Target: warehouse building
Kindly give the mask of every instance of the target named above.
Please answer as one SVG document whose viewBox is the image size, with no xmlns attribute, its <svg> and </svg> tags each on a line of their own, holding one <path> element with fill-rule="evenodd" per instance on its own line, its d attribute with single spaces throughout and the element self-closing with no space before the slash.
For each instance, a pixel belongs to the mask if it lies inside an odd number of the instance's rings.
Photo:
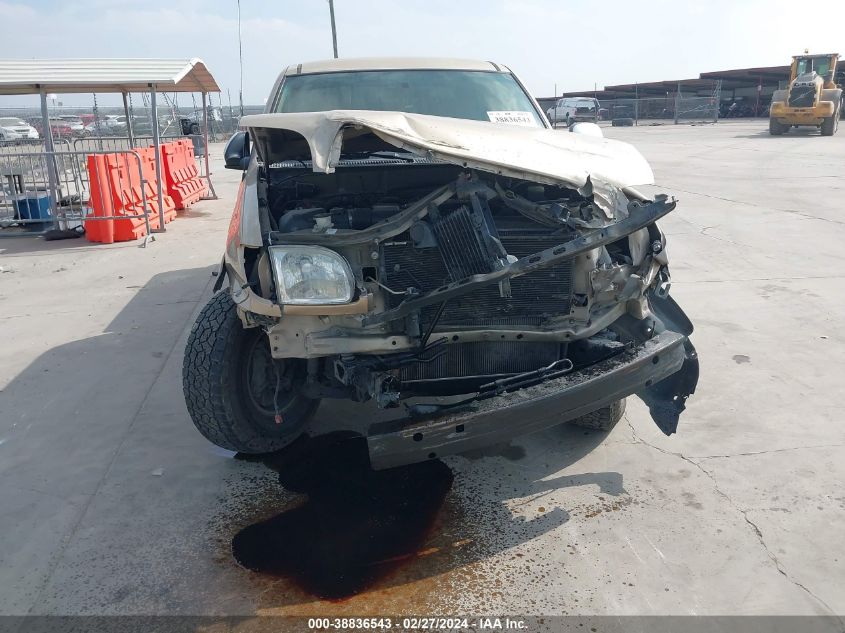
<svg viewBox="0 0 845 633">
<path fill-rule="evenodd" d="M 552 106 L 560 97 L 595 97 L 600 101 L 603 108 L 612 110 L 614 104 L 623 101 L 627 103 L 635 99 L 652 101 L 651 110 L 672 111 L 677 95 L 687 98 L 711 98 L 718 99 L 721 115 L 725 116 L 732 107 L 731 113 L 738 112 L 746 116 L 767 116 L 773 92 L 787 85 L 791 66 L 783 65 L 704 72 L 696 78 L 612 85 L 605 86 L 603 90 L 593 90 L 566 92 L 557 96 L 537 98 L 544 110 Z M 845 83 L 845 69 L 840 68 L 837 74 L 837 83 Z M 664 107 L 655 108 L 655 103 Z"/>
</svg>

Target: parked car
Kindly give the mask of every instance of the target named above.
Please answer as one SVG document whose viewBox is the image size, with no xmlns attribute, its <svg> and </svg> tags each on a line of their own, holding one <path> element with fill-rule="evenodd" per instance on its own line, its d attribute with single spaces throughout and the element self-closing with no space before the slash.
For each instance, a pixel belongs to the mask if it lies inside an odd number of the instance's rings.
<svg viewBox="0 0 845 633">
<path fill-rule="evenodd" d="M 89 135 L 89 133 L 80 117 L 76 115 L 62 115 L 56 118 L 67 123 L 70 127 L 72 136 L 79 138 L 80 137 L 85 137 Z"/>
<path fill-rule="evenodd" d="M 98 134 L 98 130 L 101 135 L 116 135 L 125 134 L 127 129 L 125 116 L 113 115 L 102 115 L 99 120 L 93 119 L 88 122 L 85 127 L 89 134 Z"/>
<path fill-rule="evenodd" d="M 69 140 L 74 138 L 74 132 L 69 123 L 63 119 L 50 117 L 49 122 L 53 139 Z M 37 131 L 40 137 L 44 137 L 43 121 L 39 118 L 31 118 L 30 123 Z"/>
<path fill-rule="evenodd" d="M 198 135 L 202 133 L 204 122 L 203 110 L 199 109 L 179 116 L 179 122 L 181 129 L 183 135 Z M 207 108 L 207 117 L 211 127 L 214 127 L 213 123 L 223 123 L 223 114 L 221 108 L 209 105 Z"/>
<path fill-rule="evenodd" d="M 17 117 L 0 117 L 0 140 L 39 139 L 38 131 L 28 123 Z"/>
<path fill-rule="evenodd" d="M 372 402 L 394 417 L 357 430 L 370 412 L 346 424 L 365 435 L 373 468 L 387 468 L 479 447 L 565 422 L 609 431 L 621 418 L 626 396 L 640 396 L 663 433 L 672 434 L 699 377 L 691 323 L 671 297 L 665 238 L 656 223 L 677 206 L 663 194 L 649 199 L 633 187 L 654 182 L 649 165 L 634 147 L 618 141 L 552 131 L 537 103 L 507 66 L 486 62 L 435 59 L 348 59 L 290 65 L 276 81 L 264 114 L 246 116 L 224 151 L 226 167 L 245 170 L 235 204 L 216 293 L 199 315 L 189 335 L 183 363 L 183 392 L 194 425 L 214 444 L 237 452 L 264 453 L 283 448 L 304 432 L 323 397 Z"/>
<path fill-rule="evenodd" d="M 599 115 L 600 109 L 599 102 L 595 98 L 581 97 L 575 97 L 573 98 L 562 98 L 557 101 L 553 107 L 547 110 L 547 116 L 553 125 L 562 122 L 568 125 L 578 122 L 595 122 L 599 120 Z"/>
</svg>

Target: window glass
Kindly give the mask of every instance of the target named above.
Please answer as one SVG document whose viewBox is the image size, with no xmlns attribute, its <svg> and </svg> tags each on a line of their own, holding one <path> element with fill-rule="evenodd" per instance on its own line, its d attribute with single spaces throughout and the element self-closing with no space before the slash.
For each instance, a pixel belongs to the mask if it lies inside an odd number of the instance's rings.
<svg viewBox="0 0 845 633">
<path fill-rule="evenodd" d="M 528 112 L 536 125 L 543 125 L 530 99 L 510 73 L 452 70 L 380 70 L 372 71 L 338 72 L 285 77 L 275 112 L 314 112 L 334 110 L 369 110 L 406 112 L 475 120 L 490 120 L 489 112 Z"/>
</svg>

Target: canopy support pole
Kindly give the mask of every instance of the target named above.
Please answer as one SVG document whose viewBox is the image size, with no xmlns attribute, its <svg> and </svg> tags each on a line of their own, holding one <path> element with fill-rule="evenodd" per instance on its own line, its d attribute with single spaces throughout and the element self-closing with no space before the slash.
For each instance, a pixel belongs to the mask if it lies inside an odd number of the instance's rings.
<svg viewBox="0 0 845 633">
<path fill-rule="evenodd" d="M 202 92 L 203 126 L 204 148 L 205 177 L 208 187 L 208 193 L 202 199 L 214 200 L 218 199 L 210 177 L 209 154 L 209 126 L 207 100 L 207 92 Z"/>
<path fill-rule="evenodd" d="M 161 158 L 160 137 L 159 124 L 157 114 L 157 89 L 156 84 L 149 84 L 151 98 L 150 103 L 150 113 L 153 138 L 153 145 L 155 149 L 155 170 L 157 195 L 159 215 L 158 229 L 156 229 L 152 232 L 166 232 L 165 226 L 161 171 Z"/>
<path fill-rule="evenodd" d="M 54 228 L 59 228 L 59 222 L 57 210 L 58 205 L 57 178 L 52 130 L 50 124 L 46 90 L 43 86 L 39 86 L 41 106 L 42 126 L 42 133 L 44 137 L 45 149 L 45 157 L 49 191 L 48 192 L 48 198 L 50 213 L 53 219 Z"/>
<path fill-rule="evenodd" d="M 127 132 L 129 144 L 130 149 L 134 147 L 134 136 L 130 110 L 127 99 L 127 93 L 123 90 L 122 96 L 124 111 L 127 124 Z"/>
</svg>

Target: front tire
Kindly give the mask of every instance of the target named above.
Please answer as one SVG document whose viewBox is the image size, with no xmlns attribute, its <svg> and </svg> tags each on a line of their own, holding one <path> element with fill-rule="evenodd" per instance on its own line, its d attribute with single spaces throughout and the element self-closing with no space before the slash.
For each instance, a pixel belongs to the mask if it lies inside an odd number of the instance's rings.
<svg viewBox="0 0 845 633">
<path fill-rule="evenodd" d="M 822 136 L 832 136 L 837 131 L 838 125 L 838 111 L 833 116 L 824 118 L 820 128 Z"/>
<path fill-rule="evenodd" d="M 775 119 L 770 117 L 769 126 L 769 130 L 771 135 L 781 135 L 788 131 L 789 127 L 790 126 L 782 124 Z"/>
<path fill-rule="evenodd" d="M 183 391 L 188 411 L 194 424 L 203 436 L 216 445 L 229 450 L 246 453 L 266 453 L 281 449 L 299 437 L 319 405 L 319 400 L 307 398 L 300 392 L 306 376 L 305 361 L 300 359 L 273 360 L 267 336 L 261 328 L 243 328 L 236 307 L 227 291 L 216 294 L 201 311 L 188 337 L 183 363 Z"/>
</svg>

